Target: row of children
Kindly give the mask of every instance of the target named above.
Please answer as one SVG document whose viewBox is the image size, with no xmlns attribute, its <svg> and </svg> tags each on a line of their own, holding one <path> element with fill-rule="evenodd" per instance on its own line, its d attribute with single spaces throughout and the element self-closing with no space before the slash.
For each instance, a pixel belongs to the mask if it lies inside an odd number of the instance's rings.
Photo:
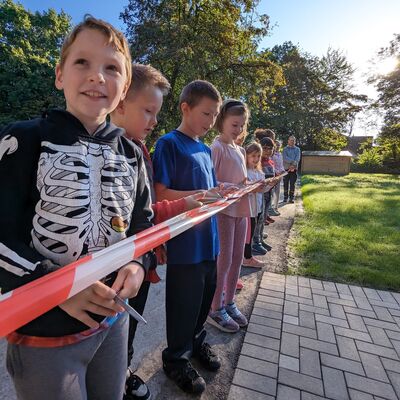
<svg viewBox="0 0 400 400">
<path fill-rule="evenodd" d="M 122 34 L 106 22 L 89 17 L 76 26 L 64 42 L 56 72 L 56 87 L 64 92 L 67 111 L 53 110 L 38 119 L 10 124 L 0 132 L 0 178 L 3 189 L 0 204 L 0 288 L 4 293 L 66 265 L 87 253 L 102 249 L 174 215 L 201 205 L 201 199 L 209 192 L 217 191 L 223 195 L 248 181 L 248 169 L 258 170 L 259 144 L 247 153 L 234 142 L 246 128 L 249 114 L 246 104 L 235 100 L 222 101 L 218 91 L 210 82 L 194 81 L 183 89 L 178 103 L 183 119 L 178 128 L 163 136 L 157 143 L 152 161 L 143 141 L 154 127 L 169 85 L 161 73 L 150 66 L 132 65 L 128 44 Z M 132 357 L 136 324 L 114 300 L 117 293 L 140 312 L 144 310 L 150 283 L 157 281 L 155 255 L 151 252 L 133 261 L 8 336 L 7 366 L 19 398 L 25 400 L 50 399 L 149 399 L 151 395 L 145 383 L 128 368 Z M 205 381 L 190 362 L 190 357 L 196 357 L 205 368 L 216 372 L 220 367 L 220 360 L 205 340 L 204 324 L 208 316 L 218 327 L 234 332 L 247 324 L 247 319 L 236 307 L 234 296 L 244 250 L 247 217 L 260 215 L 260 206 L 251 207 L 251 197 L 245 197 L 223 212 L 169 241 L 166 254 L 159 248 L 158 262 L 167 261 L 166 297 L 167 346 L 162 355 L 164 372 L 186 392 L 199 393 L 205 389 Z M 215 125 L 219 135 L 210 149 L 200 140 Z M 274 180 L 260 190 L 266 192 L 278 181 Z"/>
</svg>

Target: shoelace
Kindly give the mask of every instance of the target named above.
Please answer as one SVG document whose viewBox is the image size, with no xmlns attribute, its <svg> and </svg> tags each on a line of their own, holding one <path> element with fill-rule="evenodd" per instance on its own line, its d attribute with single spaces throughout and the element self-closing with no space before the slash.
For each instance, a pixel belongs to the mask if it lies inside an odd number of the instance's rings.
<svg viewBox="0 0 400 400">
<path fill-rule="evenodd" d="M 221 309 L 220 315 L 222 319 L 226 322 L 227 322 L 231 319 L 229 315 L 228 314 L 224 308 L 222 311 Z"/>
<path fill-rule="evenodd" d="M 237 307 L 235 303 L 233 304 L 228 306 L 231 313 L 235 315 L 236 316 L 240 316 L 241 314 Z"/>
</svg>

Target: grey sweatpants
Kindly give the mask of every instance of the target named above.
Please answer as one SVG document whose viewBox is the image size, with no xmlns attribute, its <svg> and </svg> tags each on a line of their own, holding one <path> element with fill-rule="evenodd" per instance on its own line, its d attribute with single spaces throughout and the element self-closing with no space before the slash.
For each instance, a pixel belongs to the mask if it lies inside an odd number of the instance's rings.
<svg viewBox="0 0 400 400">
<path fill-rule="evenodd" d="M 7 350 L 7 369 L 14 382 L 18 400 L 122 400 L 126 377 L 128 321 L 127 313 L 124 313 L 110 328 L 75 344 L 53 348 L 40 348 L 9 344 Z"/>
</svg>

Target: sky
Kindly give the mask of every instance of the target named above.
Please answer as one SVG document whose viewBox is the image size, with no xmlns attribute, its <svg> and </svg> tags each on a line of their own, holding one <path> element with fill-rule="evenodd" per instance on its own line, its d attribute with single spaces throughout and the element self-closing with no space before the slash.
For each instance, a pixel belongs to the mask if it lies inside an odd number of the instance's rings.
<svg viewBox="0 0 400 400">
<path fill-rule="evenodd" d="M 389 60 L 384 63 L 380 62 L 376 64 L 371 63 L 379 49 L 388 45 L 393 38 L 395 33 L 400 33 L 400 0 L 261 0 L 258 9 L 258 13 L 269 15 L 272 28 L 271 34 L 260 43 L 260 48 L 266 48 L 289 41 L 299 45 L 303 50 L 313 55 L 320 56 L 325 55 L 329 47 L 341 50 L 356 69 L 354 83 L 357 92 L 374 97 L 376 93 L 372 86 L 365 83 L 367 73 L 374 72 L 378 68 L 383 72 L 387 72 L 395 65 Z M 124 24 L 119 18 L 120 13 L 127 4 L 129 0 L 114 0 L 110 1 L 88 0 L 79 1 L 75 0 L 22 0 L 18 1 L 26 8 L 32 11 L 42 11 L 53 7 L 57 12 L 62 9 L 71 16 L 74 23 L 81 21 L 85 13 L 89 13 L 96 17 L 107 20 L 124 31 Z M 371 133 L 364 126 L 361 115 L 356 122 L 353 132 L 355 135 Z"/>
</svg>

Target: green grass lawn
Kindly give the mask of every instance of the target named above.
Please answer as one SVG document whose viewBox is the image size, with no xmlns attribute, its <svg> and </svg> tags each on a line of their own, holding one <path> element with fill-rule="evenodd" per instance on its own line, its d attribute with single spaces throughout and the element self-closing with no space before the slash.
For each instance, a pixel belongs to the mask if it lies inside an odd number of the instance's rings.
<svg viewBox="0 0 400 400">
<path fill-rule="evenodd" d="M 354 173 L 343 177 L 308 175 L 302 177 L 302 191 L 305 214 L 297 218 L 294 226 L 296 234 L 290 243 L 291 248 L 300 259 L 298 270 L 289 269 L 289 272 L 335 281 L 358 284 L 383 289 L 400 290 L 400 176 L 377 174 L 358 174 Z"/>
</svg>

